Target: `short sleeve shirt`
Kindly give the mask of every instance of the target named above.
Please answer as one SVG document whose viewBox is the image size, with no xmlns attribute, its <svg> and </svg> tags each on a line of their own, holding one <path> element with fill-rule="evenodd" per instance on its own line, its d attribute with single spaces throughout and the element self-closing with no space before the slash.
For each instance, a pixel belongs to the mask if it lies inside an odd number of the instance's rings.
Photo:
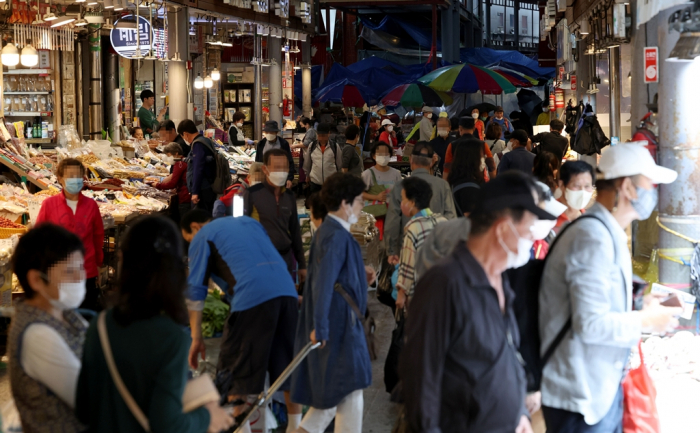
<svg viewBox="0 0 700 433">
<path fill-rule="evenodd" d="M 381 172 L 374 167 L 372 167 L 362 172 L 362 178 L 365 183 L 367 191 L 374 183 L 372 173 L 374 173 L 374 177 L 376 177 L 377 184 L 386 186 L 388 190 L 393 187 L 393 185 L 400 181 L 401 181 L 401 173 L 399 170 L 392 168 L 385 172 Z"/>
</svg>

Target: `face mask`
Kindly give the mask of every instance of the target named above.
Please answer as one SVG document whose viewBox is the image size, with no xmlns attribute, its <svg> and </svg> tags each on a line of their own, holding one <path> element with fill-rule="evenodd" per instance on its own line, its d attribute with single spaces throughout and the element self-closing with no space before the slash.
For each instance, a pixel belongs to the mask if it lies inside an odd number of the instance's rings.
<svg viewBox="0 0 700 433">
<path fill-rule="evenodd" d="M 556 225 L 557 221 L 555 220 L 537 220 L 533 225 L 531 230 L 533 234 L 535 240 L 541 240 L 546 238 Z"/>
<path fill-rule="evenodd" d="M 437 131 L 439 136 L 443 137 L 447 137 L 449 134 L 450 130 L 447 128 L 438 128 L 438 130 Z"/>
<path fill-rule="evenodd" d="M 521 238 L 510 220 L 509 225 L 515 236 L 519 237 L 518 238 L 517 252 L 511 252 L 501 238 L 498 239 L 500 244 L 507 254 L 507 263 L 506 265 L 507 269 L 511 269 L 518 268 L 526 264 L 530 259 L 530 254 L 534 241 L 523 238 Z"/>
<path fill-rule="evenodd" d="M 480 167 L 480 171 L 482 171 L 486 169 L 486 166 L 485 159 L 483 156 L 481 159 Z"/>
<path fill-rule="evenodd" d="M 432 113 L 427 113 L 426 112 L 425 117 L 428 119 L 432 119 Z"/>
<path fill-rule="evenodd" d="M 477 119 L 479 118 L 479 114 L 475 113 L 472 113 L 472 118 L 476 120 Z"/>
<path fill-rule="evenodd" d="M 243 123 L 236 123 L 236 127 L 239 128 L 241 128 L 243 125 Z"/>
<path fill-rule="evenodd" d="M 485 121 L 487 118 L 487 116 L 484 116 L 479 118 L 483 121 Z"/>
<path fill-rule="evenodd" d="M 58 285 L 59 293 L 59 299 L 50 299 L 49 302 L 53 307 L 62 311 L 78 308 L 84 300 L 86 291 L 85 280 L 81 280 L 77 282 L 67 283 L 61 283 Z"/>
<path fill-rule="evenodd" d="M 579 210 L 584 208 L 590 201 L 593 193 L 584 190 L 576 191 L 572 191 L 566 188 L 565 197 L 570 208 Z"/>
<path fill-rule="evenodd" d="M 404 202 L 402 202 L 400 207 L 403 215 L 407 217 L 410 217 L 410 211 L 413 209 L 414 205 L 410 205 L 407 201 L 404 205 Z"/>
<path fill-rule="evenodd" d="M 347 221 L 352 225 L 352 224 L 356 224 L 358 221 L 358 217 L 353 211 L 353 206 L 348 204 L 348 208 L 346 208 Z"/>
<path fill-rule="evenodd" d="M 387 125 L 386 128 L 385 128 L 387 132 L 392 132 L 393 130 L 393 126 L 389 125 Z"/>
<path fill-rule="evenodd" d="M 376 161 L 378 165 L 383 166 L 383 167 L 388 165 L 390 161 L 390 156 L 376 156 Z"/>
<path fill-rule="evenodd" d="M 73 194 L 77 194 L 82 190 L 83 186 L 83 179 L 81 178 L 67 178 L 69 179 L 65 179 L 65 188 L 68 193 Z"/>
<path fill-rule="evenodd" d="M 639 216 L 638 220 L 645 220 L 649 218 L 656 207 L 658 200 L 658 192 L 656 188 L 653 188 L 649 190 L 639 187 L 636 188 L 637 196 L 637 200 L 632 200 L 631 204 Z"/>
<path fill-rule="evenodd" d="M 275 186 L 281 187 L 285 185 L 287 180 L 288 174 L 287 172 L 271 172 L 269 175 L 270 184 L 271 183 Z"/>
<path fill-rule="evenodd" d="M 276 134 L 264 133 L 266 134 L 263 134 L 265 138 L 268 142 L 273 142 L 276 140 L 277 136 Z"/>
</svg>

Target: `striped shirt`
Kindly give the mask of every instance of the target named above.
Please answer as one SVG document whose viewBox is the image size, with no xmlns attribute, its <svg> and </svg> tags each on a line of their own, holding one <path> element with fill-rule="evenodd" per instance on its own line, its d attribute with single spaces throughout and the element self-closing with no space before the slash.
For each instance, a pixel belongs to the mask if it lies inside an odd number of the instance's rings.
<svg viewBox="0 0 700 433">
<path fill-rule="evenodd" d="M 417 251 L 423 243 L 426 238 L 437 224 L 448 220 L 440 214 L 433 213 L 430 209 L 427 208 L 422 210 L 413 217 L 405 227 L 405 231 L 402 248 L 400 254 L 400 260 L 398 274 L 398 278 L 396 286 L 402 288 L 406 293 L 409 299 L 412 297 L 416 281 L 416 273 L 415 269 L 416 255 Z"/>
</svg>

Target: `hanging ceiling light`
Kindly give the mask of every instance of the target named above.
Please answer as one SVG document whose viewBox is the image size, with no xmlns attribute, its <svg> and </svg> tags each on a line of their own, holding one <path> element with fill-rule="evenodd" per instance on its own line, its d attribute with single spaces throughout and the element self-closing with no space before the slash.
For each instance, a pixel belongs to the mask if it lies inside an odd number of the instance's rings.
<svg viewBox="0 0 700 433">
<path fill-rule="evenodd" d="M 86 0 L 75 0 L 76 3 L 82 3 L 86 2 Z"/>
<path fill-rule="evenodd" d="M 38 65 L 38 53 L 36 49 L 29 43 L 22 49 L 20 58 L 22 66 L 31 67 Z"/>
<path fill-rule="evenodd" d="M 47 22 L 56 20 L 58 18 L 53 13 L 49 12 L 48 12 L 43 16 L 43 20 Z"/>
<path fill-rule="evenodd" d="M 96 0 L 88 0 L 87 2 L 87 6 L 93 6 L 98 4 L 98 1 Z"/>
<path fill-rule="evenodd" d="M 115 26 L 116 29 L 129 29 L 136 30 L 137 26 L 135 18 L 132 16 L 128 17 L 130 18 L 123 18 L 119 19 Z"/>
<path fill-rule="evenodd" d="M 190 27 L 189 31 L 189 35 L 191 36 L 195 36 L 197 34 L 196 31 L 194 24 L 193 23 Z"/>
<path fill-rule="evenodd" d="M 588 19 L 586 18 L 581 22 L 580 29 L 579 31 L 581 35 L 587 35 L 590 33 L 590 29 Z"/>
<path fill-rule="evenodd" d="M 88 24 L 87 20 L 81 18 L 81 19 L 75 21 L 74 26 L 79 27 L 83 26 L 87 26 Z"/>
<path fill-rule="evenodd" d="M 20 59 L 19 52 L 17 48 L 12 42 L 8 42 L 5 46 L 0 53 L 0 60 L 3 65 L 8 66 L 15 66 L 19 63 Z"/>
<path fill-rule="evenodd" d="M 114 1 L 112 0 L 104 0 L 104 9 L 114 9 Z"/>
<path fill-rule="evenodd" d="M 201 76 L 202 75 L 198 73 L 198 75 L 194 80 L 194 85 L 195 89 L 202 89 L 204 86 L 204 81 Z"/>
<path fill-rule="evenodd" d="M 211 88 L 213 85 L 213 81 L 211 76 L 207 75 L 204 79 L 204 87 L 207 88 Z"/>
<path fill-rule="evenodd" d="M 124 3 L 122 0 L 114 0 L 114 11 L 120 11 L 124 9 L 125 8 Z"/>
<path fill-rule="evenodd" d="M 64 14 L 60 14 L 51 24 L 52 29 L 53 28 L 55 27 L 59 27 L 63 25 L 68 24 L 75 21 L 76 20 L 75 16 L 68 16 Z"/>
<path fill-rule="evenodd" d="M 211 73 L 211 76 L 212 80 L 217 81 L 221 80 L 220 79 L 220 73 L 218 69 L 216 68 L 214 68 Z"/>
</svg>

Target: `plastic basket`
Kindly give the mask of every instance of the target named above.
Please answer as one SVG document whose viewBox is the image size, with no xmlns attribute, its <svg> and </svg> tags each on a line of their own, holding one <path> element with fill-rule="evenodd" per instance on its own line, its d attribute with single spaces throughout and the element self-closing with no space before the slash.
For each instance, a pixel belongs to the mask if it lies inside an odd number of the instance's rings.
<svg viewBox="0 0 700 433">
<path fill-rule="evenodd" d="M 25 233 L 27 232 L 27 228 L 25 227 L 21 227 L 23 228 L 0 228 L 0 239 L 7 239 L 16 234 L 20 235 Z"/>
</svg>

